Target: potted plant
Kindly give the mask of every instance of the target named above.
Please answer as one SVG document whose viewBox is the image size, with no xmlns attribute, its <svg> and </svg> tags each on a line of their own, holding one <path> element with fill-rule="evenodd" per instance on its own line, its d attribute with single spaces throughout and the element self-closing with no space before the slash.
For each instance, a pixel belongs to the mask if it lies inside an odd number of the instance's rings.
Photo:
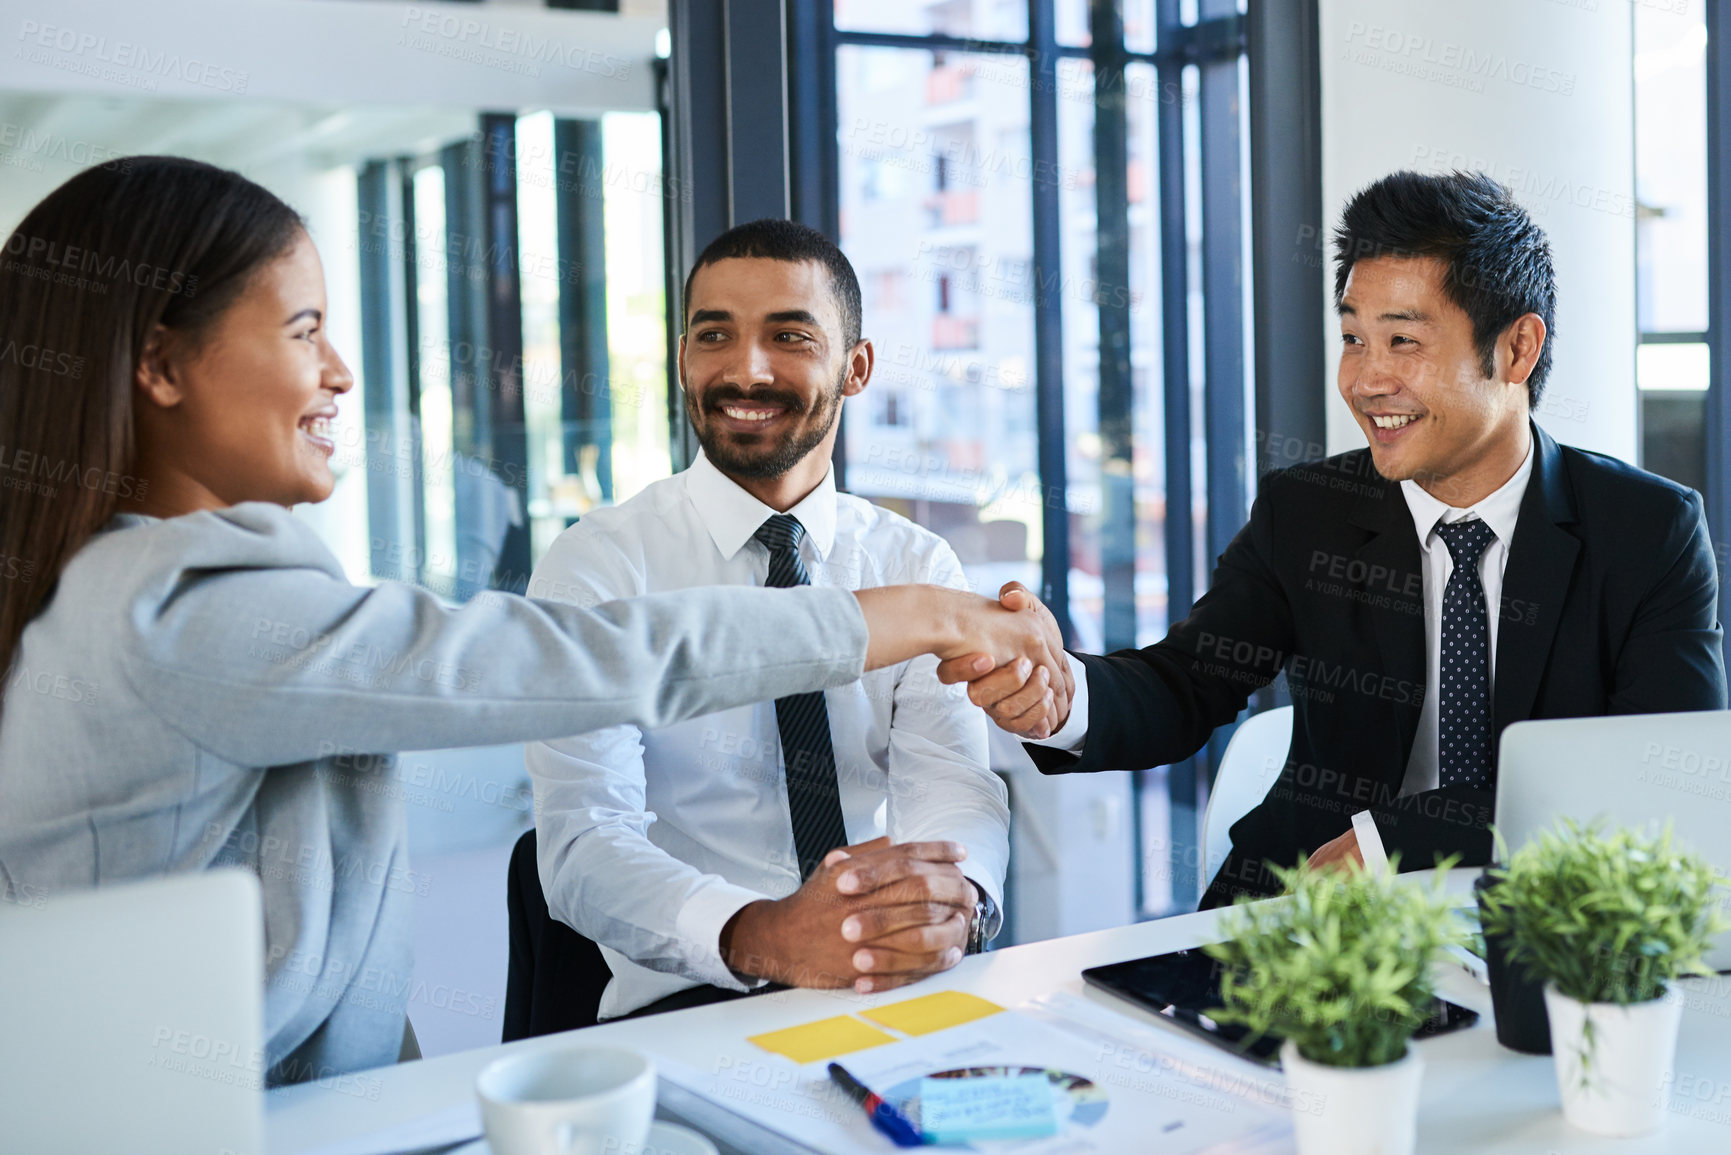
<svg viewBox="0 0 1731 1155">
<path fill-rule="evenodd" d="M 1302 859 L 1296 869 L 1276 871 L 1287 892 L 1284 900 L 1237 906 L 1222 919 L 1223 941 L 1206 948 L 1222 965 L 1220 1020 L 1246 1025 L 1256 1035 L 1282 1036 L 1281 1060 L 1292 1098 L 1299 1155 L 1410 1155 L 1414 1148 L 1421 1059 L 1408 1040 L 1434 1009 L 1430 964 L 1439 950 L 1466 939 L 1443 891 L 1447 865 L 1440 867 L 1427 887 L 1389 873 L 1307 870 Z"/>
<path fill-rule="evenodd" d="M 1711 973 L 1702 960 L 1711 938 L 1728 925 L 1715 901 L 1715 874 L 1709 863 L 1674 846 L 1669 827 L 1653 836 L 1622 828 L 1605 835 L 1597 822 L 1583 828 L 1567 818 L 1510 857 L 1499 839 L 1499 858 L 1508 865 L 1494 868 L 1484 907 L 1485 931 L 1510 938 L 1510 959 L 1542 981 L 1563 1113 L 1572 1125 L 1603 1136 L 1633 1136 L 1654 1132 L 1662 1125 L 1682 1006 L 1678 976 Z"/>
</svg>

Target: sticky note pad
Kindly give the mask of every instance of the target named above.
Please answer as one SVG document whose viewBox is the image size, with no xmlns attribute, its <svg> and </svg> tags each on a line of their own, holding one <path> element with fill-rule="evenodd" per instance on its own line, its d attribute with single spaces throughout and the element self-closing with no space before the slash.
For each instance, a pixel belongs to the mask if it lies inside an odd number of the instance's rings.
<svg viewBox="0 0 1731 1155">
<path fill-rule="evenodd" d="M 814 1062 L 896 1041 L 894 1037 L 850 1016 L 838 1016 L 799 1026 L 750 1037 L 748 1041 L 766 1050 L 783 1055 L 799 1064 Z"/>
<path fill-rule="evenodd" d="M 919 1122 L 927 1143 L 954 1144 L 996 1139 L 1038 1138 L 1055 1134 L 1059 1125 L 1052 1085 L 1043 1073 L 1032 1075 L 921 1079 L 919 1097 Z"/>
<path fill-rule="evenodd" d="M 1001 1012 L 1004 1008 L 983 998 L 957 991 L 945 991 L 861 1012 L 862 1016 L 881 1025 L 908 1035 L 919 1036 L 979 1019 Z"/>
</svg>

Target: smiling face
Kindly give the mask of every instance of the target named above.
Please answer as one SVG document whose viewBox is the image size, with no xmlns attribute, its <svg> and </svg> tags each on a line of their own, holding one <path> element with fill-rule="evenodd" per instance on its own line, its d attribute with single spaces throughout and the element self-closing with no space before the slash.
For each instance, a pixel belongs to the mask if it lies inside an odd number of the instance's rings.
<svg viewBox="0 0 1731 1155">
<path fill-rule="evenodd" d="M 303 233 L 285 255 L 257 268 L 236 300 L 201 334 L 194 336 L 160 328 L 150 341 L 136 375 L 140 473 L 151 482 L 150 512 L 165 516 L 248 501 L 269 501 L 286 506 L 325 499 L 334 486 L 330 424 L 337 414 L 336 399 L 354 384 L 349 370 L 327 340 L 323 323 L 326 304 L 322 265 L 312 241 Z"/>
<path fill-rule="evenodd" d="M 731 257 L 700 268 L 693 280 L 679 356 L 687 413 L 701 446 L 714 465 L 774 507 L 788 507 L 764 495 L 769 491 L 792 493 L 794 503 L 819 482 L 827 471 L 843 398 L 861 392 L 870 376 L 872 354 L 869 340 L 845 349 L 841 315 L 826 269 L 819 263 Z"/>
<path fill-rule="evenodd" d="M 1494 491 L 1518 469 L 1528 449 L 1528 392 L 1525 384 L 1544 341 L 1544 324 L 1535 314 L 1524 315 L 1497 339 L 1491 375 L 1486 377 L 1468 315 L 1443 292 L 1446 262 L 1434 257 L 1376 257 L 1353 264 L 1339 307 L 1342 343 L 1337 386 L 1367 438 L 1376 470 L 1391 481 L 1412 479 L 1447 504 L 1465 508 Z"/>
</svg>

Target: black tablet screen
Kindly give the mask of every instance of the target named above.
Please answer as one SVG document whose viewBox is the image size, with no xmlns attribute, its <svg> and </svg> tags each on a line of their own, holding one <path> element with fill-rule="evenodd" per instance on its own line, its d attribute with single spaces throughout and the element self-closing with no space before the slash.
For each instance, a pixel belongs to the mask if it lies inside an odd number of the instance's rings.
<svg viewBox="0 0 1731 1155">
<path fill-rule="evenodd" d="M 1234 1053 L 1265 1065 L 1275 1065 L 1282 1038 L 1266 1034 L 1250 1043 L 1251 1031 L 1241 1025 L 1217 1023 L 1205 1011 L 1221 1006 L 1219 964 L 1200 949 L 1168 953 L 1082 971 L 1085 981 L 1133 1002 Z M 1473 1024 L 1477 1019 L 1477 1013 L 1439 999 L 1437 1012 L 1415 1032 L 1415 1038 L 1444 1033 Z"/>
</svg>

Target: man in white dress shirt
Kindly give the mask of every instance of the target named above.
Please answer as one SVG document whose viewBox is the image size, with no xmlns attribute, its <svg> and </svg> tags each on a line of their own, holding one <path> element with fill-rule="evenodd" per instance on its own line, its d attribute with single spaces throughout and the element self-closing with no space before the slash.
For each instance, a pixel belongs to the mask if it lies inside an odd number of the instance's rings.
<svg viewBox="0 0 1731 1155">
<path fill-rule="evenodd" d="M 711 1001 L 775 984 L 883 990 L 950 967 L 996 932 L 1009 852 L 1006 788 L 987 766 L 987 722 L 960 686 L 940 685 L 932 657 L 873 672 L 848 687 L 724 712 L 651 733 L 621 726 L 530 747 L 541 883 L 551 914 L 599 944 L 614 975 L 599 1004 L 602 1020 Z M 703 451 L 690 468 L 615 507 L 595 510 L 562 534 L 536 568 L 529 595 L 584 604 L 696 586 L 820 584 L 859 589 L 900 582 L 968 588 L 957 557 L 942 539 L 899 516 L 837 491 L 831 460 L 842 404 L 865 388 L 873 367 L 873 344 L 861 337 L 859 285 L 845 257 L 822 234 L 789 221 L 759 221 L 733 229 L 705 249 L 688 276 L 679 362 L 688 415 Z"/>
</svg>

